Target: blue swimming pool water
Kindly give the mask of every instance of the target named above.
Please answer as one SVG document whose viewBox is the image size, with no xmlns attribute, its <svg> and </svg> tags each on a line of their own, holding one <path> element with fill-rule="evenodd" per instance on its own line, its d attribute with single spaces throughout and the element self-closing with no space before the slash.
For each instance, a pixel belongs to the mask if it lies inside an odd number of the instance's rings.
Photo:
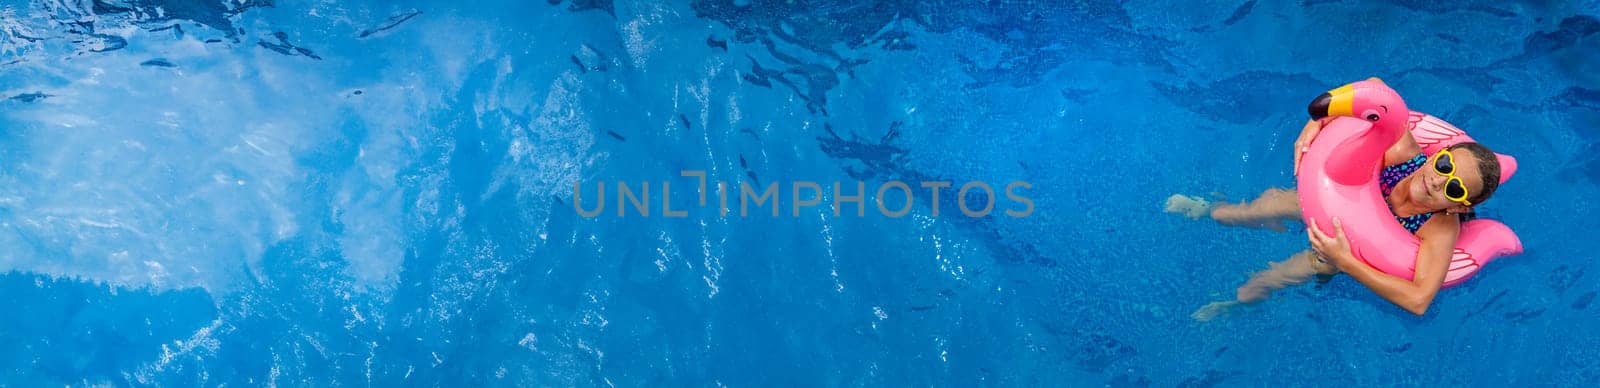
<svg viewBox="0 0 1600 388">
<path fill-rule="evenodd" d="M 1600 167 L 1600 2 L 1428 2 L 1044 2 L 492 1 L 6 0 L 0 2 L 0 268 L 0 294 L 12 304 L 0 326 L 0 381 L 9 385 L 582 386 L 967 385 L 1048 386 L 1375 385 L 1594 385 L 1600 381 L 1600 347 L 1594 271 Z M 1333 86 L 1379 75 L 1420 110 L 1444 117 L 1498 150 L 1519 157 L 1522 169 L 1483 210 L 1519 231 L 1528 253 L 1498 261 L 1469 283 L 1442 293 L 1427 316 L 1411 317 L 1346 278 L 1295 288 L 1205 323 L 1189 319 L 1196 307 L 1227 298 L 1248 275 L 1307 246 L 1300 234 L 1226 228 L 1161 212 L 1173 192 L 1238 200 L 1289 183 L 1290 148 L 1310 97 Z M 789 214 L 792 197 L 780 192 L 781 217 L 722 217 L 698 206 L 682 170 L 703 170 L 713 180 L 771 183 L 855 181 L 1030 181 L 1031 216 L 960 217 L 952 187 L 938 204 L 919 196 L 906 218 L 833 213 L 825 204 Z M 673 181 L 672 208 L 689 210 L 683 218 L 620 216 L 582 217 L 573 207 L 573 185 Z"/>
</svg>

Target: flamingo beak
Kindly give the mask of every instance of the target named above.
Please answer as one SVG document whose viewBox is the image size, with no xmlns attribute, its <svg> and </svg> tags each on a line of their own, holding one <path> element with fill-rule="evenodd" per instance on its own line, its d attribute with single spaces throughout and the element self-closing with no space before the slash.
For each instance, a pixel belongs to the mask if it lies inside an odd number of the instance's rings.
<svg viewBox="0 0 1600 388">
<path fill-rule="evenodd" d="M 1332 100 L 1332 95 L 1329 93 L 1323 93 L 1311 102 L 1308 108 L 1309 113 L 1312 119 L 1319 120 L 1327 117 Z"/>
<path fill-rule="evenodd" d="M 1352 112 L 1353 92 L 1354 88 L 1350 85 L 1346 85 L 1341 87 L 1320 95 L 1309 104 L 1308 111 L 1313 119 L 1322 119 L 1331 116 L 1349 116 Z"/>
</svg>

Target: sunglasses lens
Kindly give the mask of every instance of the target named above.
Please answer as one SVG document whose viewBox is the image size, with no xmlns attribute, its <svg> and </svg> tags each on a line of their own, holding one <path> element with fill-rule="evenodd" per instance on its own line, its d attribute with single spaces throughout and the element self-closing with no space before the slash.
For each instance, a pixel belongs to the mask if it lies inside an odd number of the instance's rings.
<svg viewBox="0 0 1600 388">
<path fill-rule="evenodd" d="M 1466 197 L 1466 190 L 1462 181 L 1458 178 L 1451 178 L 1445 186 L 1445 191 L 1446 197 L 1455 200 L 1464 200 Z"/>
<path fill-rule="evenodd" d="M 1452 174 L 1454 169 L 1452 157 L 1450 153 L 1443 153 L 1438 158 L 1434 167 L 1439 174 Z"/>
</svg>

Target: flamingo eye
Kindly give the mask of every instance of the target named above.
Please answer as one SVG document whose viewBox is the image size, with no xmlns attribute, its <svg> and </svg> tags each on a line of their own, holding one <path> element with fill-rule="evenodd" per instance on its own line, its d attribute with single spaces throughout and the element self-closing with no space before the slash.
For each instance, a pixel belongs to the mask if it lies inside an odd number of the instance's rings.
<svg viewBox="0 0 1600 388">
<path fill-rule="evenodd" d="M 1362 113 L 1362 117 L 1369 121 L 1375 122 L 1379 120 L 1380 116 L 1376 110 L 1368 110 Z"/>
</svg>

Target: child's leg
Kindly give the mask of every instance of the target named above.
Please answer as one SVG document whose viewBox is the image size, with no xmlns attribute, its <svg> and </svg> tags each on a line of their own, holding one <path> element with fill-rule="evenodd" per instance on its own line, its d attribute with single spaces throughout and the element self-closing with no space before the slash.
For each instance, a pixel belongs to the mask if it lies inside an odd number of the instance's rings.
<svg viewBox="0 0 1600 388">
<path fill-rule="evenodd" d="M 1255 274 L 1242 286 L 1238 289 L 1236 297 L 1239 302 L 1251 303 L 1266 299 L 1274 291 L 1288 286 L 1301 284 L 1309 280 L 1316 275 L 1332 275 L 1338 273 L 1337 269 L 1331 265 L 1318 260 L 1314 251 L 1308 250 L 1296 254 L 1283 261 L 1270 263 L 1268 269 Z"/>
<path fill-rule="evenodd" d="M 1292 190 L 1269 188 L 1262 193 L 1254 200 L 1239 204 L 1220 204 L 1211 208 L 1210 217 L 1222 224 L 1229 225 L 1255 227 L 1275 230 L 1280 232 L 1285 230 L 1284 221 L 1300 219 L 1301 216 L 1297 193 Z"/>
<path fill-rule="evenodd" d="M 1339 273 L 1336 268 L 1318 259 L 1313 251 L 1308 250 L 1296 254 L 1281 262 L 1270 263 L 1268 269 L 1257 273 L 1236 291 L 1236 300 L 1232 301 L 1214 302 L 1202 307 L 1191 315 L 1194 319 L 1204 321 L 1215 317 L 1238 305 L 1257 302 L 1265 299 L 1274 291 L 1292 285 L 1302 284 L 1318 275 L 1331 275 Z"/>
</svg>

